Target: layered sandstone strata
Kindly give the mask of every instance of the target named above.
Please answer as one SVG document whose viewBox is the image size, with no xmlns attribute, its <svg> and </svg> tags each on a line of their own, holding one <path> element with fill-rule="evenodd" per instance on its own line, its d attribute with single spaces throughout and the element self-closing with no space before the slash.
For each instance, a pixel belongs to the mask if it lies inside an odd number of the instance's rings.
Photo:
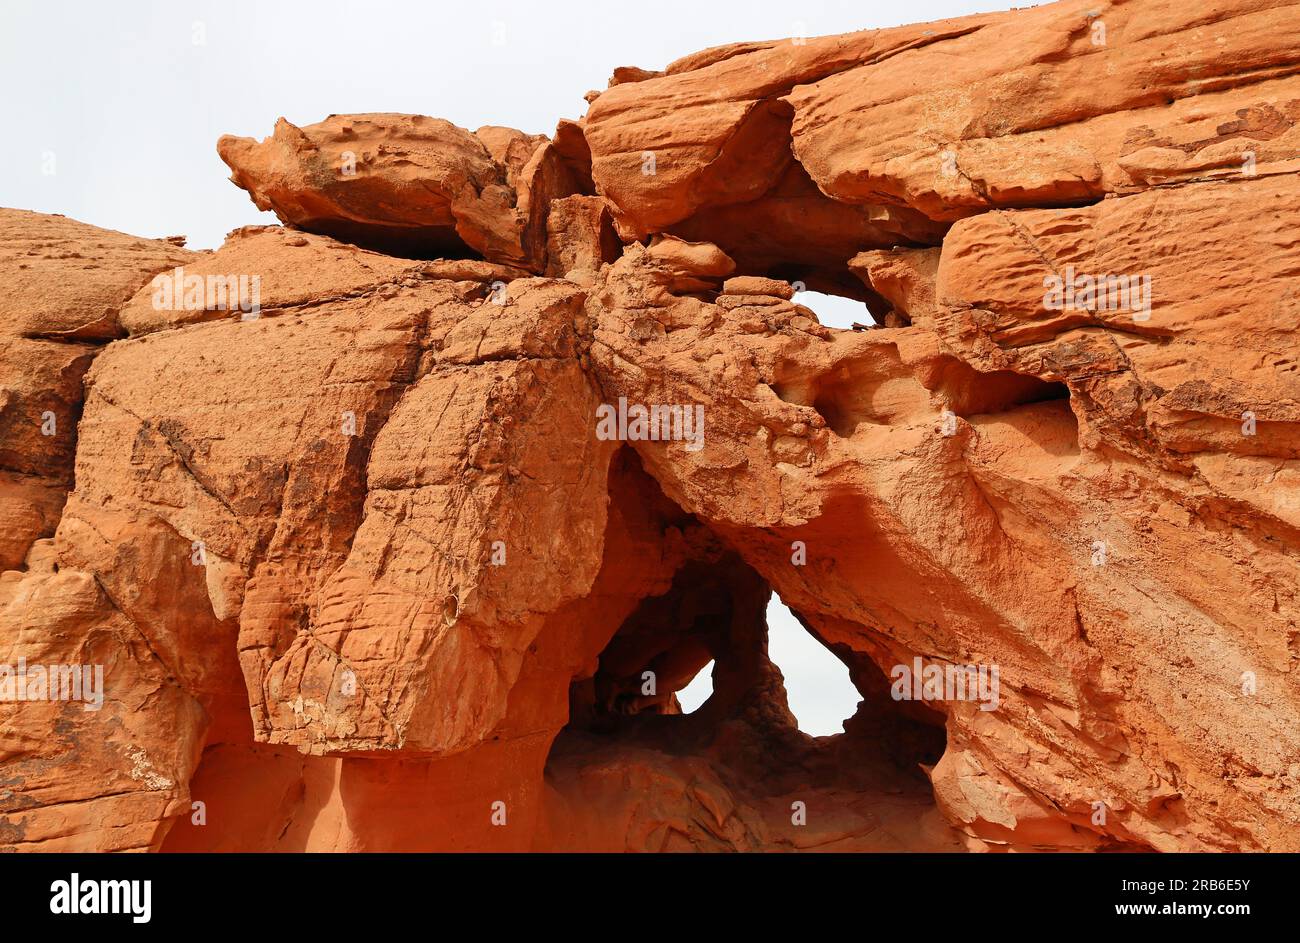
<svg viewBox="0 0 1300 943">
<path fill-rule="evenodd" d="M 692 54 L 659 72 L 625 68 L 551 139 L 490 126 L 471 133 L 426 116 L 352 115 L 218 145 L 238 184 L 286 225 L 237 229 L 219 251 L 200 253 L 20 210 L 0 212 L 1 270 L 20 289 L 0 351 L 0 639 L 7 663 L 103 666 L 103 701 L 0 701 L 0 843 L 16 849 L 263 850 L 1300 850 L 1300 379 L 1294 354 L 1300 306 L 1299 6 L 1272 1 L 1077 3 L 833 37 L 745 43 Z M 798 731 L 766 647 L 765 604 L 774 590 L 849 670 L 862 701 L 841 736 L 814 739 Z M 895 699 L 891 671 L 920 664 L 996 666 L 998 701 Z M 692 435 L 600 435 L 602 407 L 629 403 L 703 411 Z M 869 329 L 834 330 L 799 299 L 804 287 L 859 299 Z M 714 695 L 687 716 L 674 695 L 712 661 Z M 245 304 L 211 303 L 210 279 L 226 285 Z"/>
</svg>

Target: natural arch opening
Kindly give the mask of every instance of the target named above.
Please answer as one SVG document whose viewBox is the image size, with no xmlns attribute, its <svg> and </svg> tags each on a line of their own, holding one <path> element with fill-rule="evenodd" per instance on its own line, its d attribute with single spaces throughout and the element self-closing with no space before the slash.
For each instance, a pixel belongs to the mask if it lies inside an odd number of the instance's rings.
<svg viewBox="0 0 1300 943">
<path fill-rule="evenodd" d="M 797 292 L 792 300 L 796 303 L 808 308 L 816 314 L 819 323 L 826 327 L 845 330 L 860 329 L 873 326 L 875 322 L 869 307 L 864 301 L 849 297 L 810 290 Z"/>
<path fill-rule="evenodd" d="M 669 500 L 628 449 L 611 484 L 615 530 L 654 544 L 607 543 L 606 566 L 619 573 L 676 557 L 672 572 L 628 608 L 596 656 L 569 684 L 569 721 L 553 742 L 545 766 L 546 781 L 558 799 L 547 806 L 558 849 L 739 850 L 762 847 L 839 847 L 845 850 L 958 850 L 958 839 L 942 825 L 925 768 L 937 762 L 947 743 L 942 713 L 891 699 L 887 673 L 859 646 L 832 641 L 872 631 L 866 627 L 822 626 L 785 607 L 765 580 L 725 538 Z M 791 819 L 795 802 L 810 810 L 806 821 Z"/>
<path fill-rule="evenodd" d="M 681 710 L 683 714 L 691 714 L 705 703 L 713 695 L 712 672 L 716 662 L 710 660 L 685 687 L 675 693 Z"/>
<path fill-rule="evenodd" d="M 857 711 L 861 696 L 854 684 L 848 667 L 806 629 L 778 596 L 773 594 L 767 609 L 768 641 L 768 656 L 782 674 L 788 707 L 801 732 L 817 738 L 844 733 L 844 725 Z"/>
</svg>

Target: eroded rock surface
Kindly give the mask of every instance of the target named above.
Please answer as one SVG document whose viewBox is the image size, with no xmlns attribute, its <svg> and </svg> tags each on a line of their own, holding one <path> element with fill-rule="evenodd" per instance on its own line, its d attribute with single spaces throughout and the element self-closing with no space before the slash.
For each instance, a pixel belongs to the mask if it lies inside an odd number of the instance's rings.
<svg viewBox="0 0 1300 943">
<path fill-rule="evenodd" d="M 472 133 L 439 119 L 406 114 L 337 115 L 302 129 L 280 118 L 272 136 L 261 142 L 227 135 L 218 142 L 219 155 L 233 169 L 232 181 L 247 190 L 260 209 L 272 210 L 284 221 L 307 230 L 426 258 L 472 253 L 492 261 L 526 266 L 540 272 L 546 261 L 546 223 L 552 200 L 579 192 L 583 184 L 558 149 L 543 136 L 529 136 L 508 128 L 486 127 Z"/>
<path fill-rule="evenodd" d="M 286 225 L 237 229 L 219 251 L 200 253 L 24 211 L 0 211 L 1 268 L 20 289 L 0 350 L 0 663 L 102 668 L 102 699 L 0 698 L 0 846 L 22 850 L 1300 850 L 1300 376 L 1295 355 L 1300 303 L 1300 57 L 1295 3 L 1231 0 L 1208 7 L 1147 0 L 1073 3 L 842 36 L 740 43 L 687 56 L 661 71 L 625 68 L 552 138 L 489 126 L 472 133 L 425 116 L 351 115 L 218 145 L 236 183 Z M 800 733 L 768 650 L 764 610 L 773 591 L 847 668 L 862 701 L 839 736 Z M 898 666 L 996 668 L 996 697 L 899 697 Z M 863 330 L 830 329 L 800 297 L 810 287 L 862 301 Z M 685 715 L 675 695 L 711 663 L 713 696 Z M 636 407 L 660 407 L 662 436 L 637 435 Z"/>
</svg>

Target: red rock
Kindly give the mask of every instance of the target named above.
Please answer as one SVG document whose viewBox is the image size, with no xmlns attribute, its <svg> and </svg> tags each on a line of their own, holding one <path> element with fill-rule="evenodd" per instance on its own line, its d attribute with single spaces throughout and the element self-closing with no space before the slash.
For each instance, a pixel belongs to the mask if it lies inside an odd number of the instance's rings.
<svg viewBox="0 0 1300 943">
<path fill-rule="evenodd" d="M 789 284 L 773 279 L 751 276 L 740 276 L 726 279 L 722 289 L 724 295 L 750 295 L 769 296 L 789 300 L 794 296 L 793 288 Z"/>
<path fill-rule="evenodd" d="M 621 253 L 622 245 L 615 232 L 607 202 L 599 197 L 575 195 L 553 201 L 548 219 L 548 238 L 547 275 L 553 277 L 563 277 L 585 286 L 592 282 L 601 265 L 615 261 Z"/>
<path fill-rule="evenodd" d="M 527 136 L 508 128 L 487 127 L 474 134 L 439 119 L 391 114 L 335 116 L 301 129 L 281 118 L 272 137 L 260 142 L 225 135 L 217 145 L 221 158 L 233 169 L 232 180 L 248 191 L 259 208 L 274 211 L 287 224 L 368 247 L 427 258 L 478 253 L 490 261 L 524 266 L 538 272 L 544 264 L 546 219 L 551 200 L 577 191 L 577 185 L 559 153 L 543 136 Z"/>
<path fill-rule="evenodd" d="M 4 271 L 21 291 L 0 355 L 0 648 L 33 664 L 103 666 L 104 703 L 0 700 L 0 843 L 14 849 L 223 851 L 548 850 L 1300 850 L 1299 595 L 1300 388 L 1294 353 L 1300 298 L 1293 9 L 1269 0 L 1231 0 L 1210 10 L 1144 0 L 1101 7 L 1074 2 L 846 36 L 734 44 L 687 56 L 659 72 L 624 67 L 553 140 L 491 125 L 472 133 L 419 115 L 337 116 L 301 129 L 282 121 L 269 140 L 221 139 L 236 182 L 289 227 L 245 227 L 205 254 L 15 210 L 0 213 Z M 845 666 L 862 701 L 835 738 L 800 733 L 768 650 L 764 610 L 773 591 Z M 865 301 L 879 323 L 870 330 L 833 330 L 797 301 L 795 283 Z M 258 311 L 207 302 L 208 278 L 258 278 Z M 909 675 L 970 665 L 982 687 L 929 690 Z M 200 279 L 203 304 L 158 303 L 159 276 Z M 676 695 L 711 662 L 713 696 L 688 715 Z"/>
<path fill-rule="evenodd" d="M 1170 0 L 1106 6 L 1071 1 L 962 21 L 961 34 L 948 37 L 941 24 L 923 45 L 797 87 L 787 98 L 794 110 L 792 137 L 795 154 L 827 196 L 850 203 L 902 203 L 938 220 L 952 220 L 993 207 L 1052 206 L 1094 200 L 1110 192 L 1130 192 L 1158 182 L 1240 173 L 1247 150 L 1272 171 L 1295 171 L 1294 103 L 1298 87 L 1275 37 L 1295 18 L 1286 4 L 1231 0 L 1205 12 Z M 918 84 L 918 74 L 935 78 Z"/>
</svg>

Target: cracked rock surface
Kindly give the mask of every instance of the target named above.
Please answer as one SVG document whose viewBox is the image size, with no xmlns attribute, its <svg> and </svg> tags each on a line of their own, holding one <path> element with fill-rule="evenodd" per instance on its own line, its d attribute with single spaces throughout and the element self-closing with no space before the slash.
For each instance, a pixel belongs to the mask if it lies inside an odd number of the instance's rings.
<svg viewBox="0 0 1300 943">
<path fill-rule="evenodd" d="M 1300 6 L 1278 0 L 1063 2 L 1030 9 L 830 37 L 743 43 L 697 52 L 657 72 L 625 67 L 551 138 L 403 114 L 339 115 L 299 128 L 282 119 L 264 142 L 223 136 L 218 146 L 236 184 L 284 224 L 236 229 L 219 250 L 199 252 L 23 210 L 0 210 L 0 272 L 14 289 L 0 347 L 0 665 L 102 666 L 102 702 L 0 696 L 0 847 L 6 850 L 333 851 L 438 850 L 1191 850 L 1300 851 L 1300 47 Z M 847 668 L 861 700 L 839 736 L 814 738 L 799 731 L 767 649 L 766 604 L 774 592 Z M 996 667 L 996 704 L 958 696 L 899 698 L 894 671 L 917 664 Z M 599 416 L 622 403 L 677 410 L 677 435 L 599 435 Z M 801 289 L 862 301 L 864 330 L 825 327 Z M 212 280 L 256 284 L 257 310 L 212 300 Z M 713 696 L 686 715 L 675 695 L 711 663 Z"/>
</svg>

